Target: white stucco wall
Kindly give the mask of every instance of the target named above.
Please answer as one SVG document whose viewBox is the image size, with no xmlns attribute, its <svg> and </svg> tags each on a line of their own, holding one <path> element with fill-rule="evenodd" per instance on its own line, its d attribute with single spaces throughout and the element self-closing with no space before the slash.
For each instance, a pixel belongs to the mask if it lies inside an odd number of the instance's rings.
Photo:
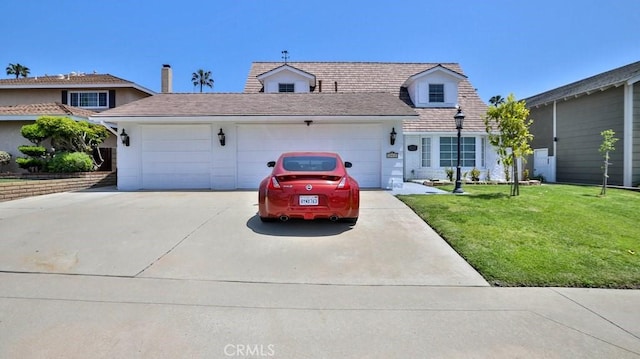
<svg viewBox="0 0 640 359">
<path fill-rule="evenodd" d="M 261 160 L 247 165 L 254 166 L 263 166 L 266 172 L 266 160 L 262 160 L 264 156 L 273 161 L 283 150 L 292 151 L 298 150 L 333 151 L 347 154 L 343 160 L 352 161 L 355 167 L 361 158 L 361 151 L 368 153 L 367 158 L 371 159 L 371 150 L 379 151 L 379 165 L 371 166 L 371 161 L 364 167 L 353 168 L 356 173 L 366 167 L 366 178 L 370 178 L 371 174 L 377 173 L 380 188 L 402 187 L 404 170 L 402 121 L 387 121 L 375 123 L 331 123 L 321 124 L 317 121 L 307 128 L 304 123 L 286 124 L 248 124 L 228 122 L 197 123 L 199 132 L 205 126 L 211 135 L 210 188 L 223 190 L 239 188 L 249 188 L 247 183 L 257 186 L 260 179 L 256 178 L 256 171 L 239 171 L 239 163 L 246 160 L 247 147 L 256 145 L 260 152 L 255 152 Z M 144 188 L 143 179 L 143 158 L 142 137 L 145 126 L 159 126 L 155 124 L 147 124 L 124 122 L 119 124 L 119 131 L 126 130 L 130 137 L 130 146 L 126 147 L 118 140 L 118 189 L 123 190 L 138 190 Z M 221 127 L 226 136 L 225 146 L 221 146 L 217 135 Z M 395 144 L 391 146 L 389 137 L 392 127 L 398 133 Z M 289 133 L 299 133 L 299 138 L 290 136 L 274 142 L 274 136 L 280 136 Z M 176 126 L 180 123 L 177 118 L 175 123 L 167 123 L 160 126 Z M 269 142 L 276 144 L 278 148 L 270 148 L 264 145 Z M 366 128 L 366 138 L 359 133 L 355 131 Z M 238 156 L 240 150 L 245 154 L 242 161 Z M 290 126 L 297 131 L 286 131 L 286 126 Z M 241 182 L 237 176 L 239 172 L 244 174 Z M 171 158 L 174 154 L 167 152 L 164 156 Z M 239 144 L 239 137 L 243 137 L 244 145 Z M 305 136 L 303 129 L 312 131 Z M 248 131 L 247 127 L 252 127 L 257 130 Z M 261 138 L 270 140 L 261 142 Z M 252 180 L 247 181 L 247 174 Z M 169 183 L 166 188 L 172 188 Z M 269 126 L 274 127 L 273 132 Z"/>
</svg>

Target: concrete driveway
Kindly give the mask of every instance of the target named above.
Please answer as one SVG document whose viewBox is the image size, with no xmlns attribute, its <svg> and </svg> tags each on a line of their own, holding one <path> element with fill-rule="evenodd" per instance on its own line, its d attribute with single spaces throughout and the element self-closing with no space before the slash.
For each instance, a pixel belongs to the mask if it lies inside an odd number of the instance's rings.
<svg viewBox="0 0 640 359">
<path fill-rule="evenodd" d="M 102 191 L 59 194 L 0 203 L 0 358 L 459 358 L 640 358 L 640 291 L 551 288 L 492 288 L 414 214 L 386 191 L 363 191 L 361 219 L 355 226 L 326 222 L 295 222 L 262 224 L 256 217 L 256 197 L 254 192 L 128 192 Z"/>
<path fill-rule="evenodd" d="M 5 239 L 0 242 L 0 271 L 26 272 L 249 282 L 324 284 L 487 286 L 486 282 L 417 216 L 396 198 L 384 191 L 362 191 L 361 220 L 354 226 L 326 221 L 291 221 L 284 223 L 262 223 L 257 216 L 257 196 L 255 192 L 125 192 L 108 191 L 67 193 L 0 203 L 0 231 Z"/>
</svg>

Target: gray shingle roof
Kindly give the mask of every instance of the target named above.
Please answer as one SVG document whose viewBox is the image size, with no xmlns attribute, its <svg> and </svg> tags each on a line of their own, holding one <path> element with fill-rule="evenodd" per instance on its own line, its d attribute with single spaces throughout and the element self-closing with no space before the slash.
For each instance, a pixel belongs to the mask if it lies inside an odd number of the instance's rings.
<svg viewBox="0 0 640 359">
<path fill-rule="evenodd" d="M 36 87 L 39 85 L 59 85 L 64 86 L 70 84 L 133 84 L 132 82 L 114 76 L 109 74 L 96 74 L 74 75 L 70 75 L 66 75 L 46 76 L 42 76 L 22 78 L 16 78 L 0 79 L 0 85 L 28 85 L 32 87 Z"/>
<path fill-rule="evenodd" d="M 634 77 L 640 76 L 640 61 L 617 68 L 561 87 L 538 94 L 525 99 L 527 106 L 532 107 L 546 104 L 558 100 L 584 95 L 596 91 L 604 90 L 612 86 L 618 86 L 630 79 Z"/>
<path fill-rule="evenodd" d="M 58 103 L 41 103 L 39 104 L 28 104 L 9 106 L 0 106 L 0 116 L 14 115 L 19 116 L 73 116 L 77 117 L 88 118 L 96 113 L 96 112 L 76 107 L 74 107 Z"/>
<path fill-rule="evenodd" d="M 160 94 L 143 99 L 96 114 L 93 118 L 106 117 L 144 117 L 151 116 L 174 117 L 209 116 L 405 116 L 416 116 L 416 113 L 398 98 L 388 93 L 362 93 L 334 94 L 330 93 L 312 94 L 278 93 L 274 94 L 256 93 L 252 94 L 244 93 L 212 93 L 196 94 L 175 93 L 171 94 Z"/>
<path fill-rule="evenodd" d="M 133 82 L 108 74 L 65 74 L 67 75 L 41 76 L 22 78 L 17 78 L 0 79 L 0 89 L 33 88 L 60 88 L 83 87 L 90 88 L 131 87 L 150 94 L 154 94 L 154 92 Z"/>
<path fill-rule="evenodd" d="M 465 76 L 459 64 L 455 63 L 397 63 L 375 62 L 287 62 L 288 65 L 316 76 L 316 85 L 312 93 L 335 93 L 337 82 L 337 93 L 385 92 L 390 93 L 412 107 L 413 106 L 406 88 L 402 87 L 403 83 L 412 76 L 435 67 L 440 66 Z M 455 124 L 453 117 L 457 111 L 452 108 L 415 108 L 420 117 L 416 120 L 406 121 L 403 127 L 405 132 L 449 131 L 455 131 Z M 463 79 L 459 84 L 458 104 L 462 107 L 466 117 L 465 122 L 465 130 L 472 131 L 485 131 L 482 119 L 486 112 L 487 106 L 479 97 L 475 89 L 467 79 Z M 280 62 L 253 62 L 245 84 L 245 93 L 258 93 L 264 90 L 257 76 L 284 65 Z"/>
</svg>

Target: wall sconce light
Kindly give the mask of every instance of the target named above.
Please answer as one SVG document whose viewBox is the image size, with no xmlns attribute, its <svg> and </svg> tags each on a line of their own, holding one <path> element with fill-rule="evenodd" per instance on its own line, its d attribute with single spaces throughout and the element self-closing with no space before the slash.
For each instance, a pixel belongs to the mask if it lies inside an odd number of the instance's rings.
<svg viewBox="0 0 640 359">
<path fill-rule="evenodd" d="M 220 130 L 218 134 L 218 138 L 221 146 L 225 146 L 226 138 L 226 137 L 221 127 Z"/>
<path fill-rule="evenodd" d="M 311 123 L 313 123 L 313 120 L 306 120 L 304 121 L 308 127 L 309 126 L 310 126 Z"/>
<path fill-rule="evenodd" d="M 120 136 L 123 146 L 124 145 L 128 147 L 130 144 L 130 138 L 128 134 L 126 132 L 124 128 L 123 128 L 121 133 Z"/>
<path fill-rule="evenodd" d="M 396 136 L 397 134 L 394 127 L 393 127 L 391 132 L 390 135 L 390 144 L 393 145 L 395 144 Z"/>
</svg>

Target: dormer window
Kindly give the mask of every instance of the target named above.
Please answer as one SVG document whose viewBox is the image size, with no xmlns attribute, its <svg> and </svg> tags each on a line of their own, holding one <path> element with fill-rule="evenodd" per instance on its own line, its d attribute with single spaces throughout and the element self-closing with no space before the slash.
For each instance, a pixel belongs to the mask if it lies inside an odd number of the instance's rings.
<svg viewBox="0 0 640 359">
<path fill-rule="evenodd" d="M 429 103 L 444 103 L 445 101 L 444 84 L 429 84 Z"/>
<path fill-rule="evenodd" d="M 458 88 L 460 83 L 466 79 L 466 76 L 441 65 L 438 65 L 418 73 L 410 77 L 403 83 L 403 87 L 407 88 L 410 97 L 415 107 L 422 108 L 432 107 L 445 108 L 452 108 L 456 106 L 458 95 Z"/>
<path fill-rule="evenodd" d="M 294 67 L 288 64 L 283 65 L 271 70 L 257 76 L 257 78 L 263 86 L 264 93 L 307 93 L 312 91 L 310 90 L 316 86 L 316 79 L 314 75 Z"/>
<path fill-rule="evenodd" d="M 291 93 L 295 92 L 295 84 L 293 83 L 279 83 L 278 86 L 278 92 L 283 93 Z"/>
</svg>

